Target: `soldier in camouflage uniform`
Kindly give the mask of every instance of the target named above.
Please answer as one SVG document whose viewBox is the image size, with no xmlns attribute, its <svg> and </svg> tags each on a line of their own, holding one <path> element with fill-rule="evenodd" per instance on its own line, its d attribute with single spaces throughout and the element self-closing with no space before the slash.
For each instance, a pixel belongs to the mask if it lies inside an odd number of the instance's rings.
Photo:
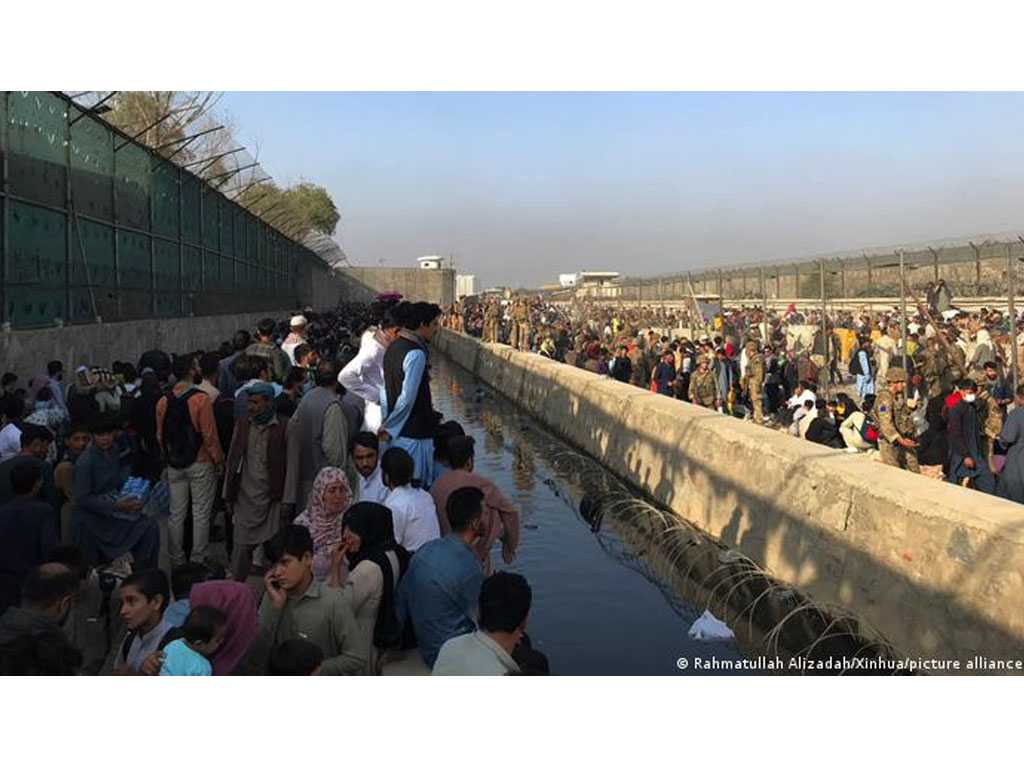
<svg viewBox="0 0 1024 768">
<path fill-rule="evenodd" d="M 691 403 L 712 409 L 716 408 L 716 402 L 718 398 L 718 389 L 714 372 L 710 369 L 708 356 L 702 355 L 697 358 L 697 370 L 691 375 L 688 392 Z"/>
<path fill-rule="evenodd" d="M 519 303 L 517 311 L 517 318 L 519 331 L 518 342 L 519 343 L 514 347 L 520 351 L 530 351 L 530 310 L 527 302 L 523 301 Z"/>
<path fill-rule="evenodd" d="M 1002 429 L 1003 423 L 1003 416 L 1002 411 L 992 394 L 991 389 L 984 381 L 979 386 L 977 399 L 978 405 L 978 421 L 980 426 L 979 449 L 982 455 L 988 463 L 991 471 L 995 472 L 993 461 L 995 443 Z"/>
<path fill-rule="evenodd" d="M 966 376 L 967 369 L 966 360 L 963 350 L 953 341 L 956 335 L 943 328 L 939 330 L 941 344 L 945 353 L 946 364 L 942 383 L 945 388 L 951 388 L 955 382 L 959 381 Z"/>
<path fill-rule="evenodd" d="M 906 404 L 904 393 L 907 379 L 905 370 L 897 366 L 890 366 L 887 375 L 886 388 L 877 392 L 873 408 L 873 418 L 879 430 L 878 449 L 882 462 L 891 466 L 901 467 L 916 473 L 920 473 L 916 452 L 917 442 L 913 439 L 914 429 L 911 413 Z"/>
<path fill-rule="evenodd" d="M 753 409 L 753 417 L 756 423 L 763 422 L 763 410 L 762 393 L 765 376 L 764 358 L 758 350 L 756 341 L 752 340 L 747 342 L 745 352 L 747 363 L 740 384 L 742 390 L 750 399 Z"/>
<path fill-rule="evenodd" d="M 498 341 L 498 330 L 500 323 L 500 305 L 493 299 L 489 301 L 485 310 L 484 323 L 484 341 L 494 343 Z"/>
<path fill-rule="evenodd" d="M 510 324 L 509 331 L 509 336 L 507 342 L 514 349 L 518 348 L 520 330 L 519 319 L 519 302 L 517 300 L 512 302 L 509 309 Z"/>
<path fill-rule="evenodd" d="M 942 390 L 942 377 L 947 366 L 945 355 L 936 338 L 932 337 L 927 340 L 923 354 L 922 376 L 926 384 L 927 397 L 936 397 Z"/>
</svg>

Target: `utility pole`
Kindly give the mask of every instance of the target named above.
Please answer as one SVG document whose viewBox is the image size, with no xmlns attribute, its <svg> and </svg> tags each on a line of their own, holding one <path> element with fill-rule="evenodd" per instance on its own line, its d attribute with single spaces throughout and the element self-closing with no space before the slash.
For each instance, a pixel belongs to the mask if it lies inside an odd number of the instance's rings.
<svg viewBox="0 0 1024 768">
<path fill-rule="evenodd" d="M 1016 325 L 1015 298 L 1015 272 L 1016 260 L 1012 255 L 1012 247 L 1008 244 L 1007 251 L 1008 273 L 1008 312 L 1010 324 L 1011 358 L 1013 385 L 1015 392 L 1019 381 L 1018 359 Z M 1024 245 L 1024 238 L 1018 237 L 1019 241 Z"/>
<path fill-rule="evenodd" d="M 902 349 L 902 364 L 905 372 L 907 369 L 907 331 L 906 308 L 905 270 L 904 259 L 904 252 L 901 248 L 897 253 L 899 260 L 900 288 L 901 339 Z"/>
</svg>

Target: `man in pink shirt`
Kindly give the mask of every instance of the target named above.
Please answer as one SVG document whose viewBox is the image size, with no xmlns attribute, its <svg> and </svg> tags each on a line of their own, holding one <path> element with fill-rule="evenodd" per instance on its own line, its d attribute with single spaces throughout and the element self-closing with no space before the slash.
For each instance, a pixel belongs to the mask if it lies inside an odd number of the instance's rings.
<svg viewBox="0 0 1024 768">
<path fill-rule="evenodd" d="M 486 575 L 490 570 L 490 549 L 497 538 L 502 538 L 502 557 L 505 564 L 510 565 L 514 562 L 520 529 L 519 516 L 511 503 L 497 488 L 493 483 L 474 472 L 474 439 L 469 436 L 452 437 L 447 444 L 447 451 L 452 469 L 440 475 L 430 488 L 430 494 L 434 498 L 441 535 L 447 535 L 451 530 L 445 511 L 449 495 L 458 488 L 473 487 L 483 491 L 484 497 L 486 532 L 474 549 Z"/>
</svg>

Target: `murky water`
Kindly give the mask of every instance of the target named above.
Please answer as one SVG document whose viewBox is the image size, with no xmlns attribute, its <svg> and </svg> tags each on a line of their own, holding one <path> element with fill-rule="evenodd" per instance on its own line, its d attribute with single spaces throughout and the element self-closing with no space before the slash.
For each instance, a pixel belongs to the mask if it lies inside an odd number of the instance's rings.
<svg viewBox="0 0 1024 768">
<path fill-rule="evenodd" d="M 476 471 L 493 481 L 513 502 L 521 513 L 522 531 L 517 560 L 511 568 L 501 564 L 499 547 L 491 554 L 495 566 L 522 573 L 532 585 L 533 603 L 529 632 L 536 646 L 549 656 L 552 674 L 662 675 L 682 673 L 675 662 L 681 657 L 742 658 L 734 642 L 698 642 L 689 638 L 686 631 L 701 612 L 659 582 L 643 552 L 655 543 L 631 535 L 628 542 L 614 530 L 615 524 L 585 520 L 579 511 L 581 499 L 595 491 L 581 480 L 579 471 L 566 471 L 566 456 L 577 467 L 589 463 L 591 473 L 601 470 L 466 371 L 437 354 L 431 358 L 434 405 L 448 419 L 458 420 L 477 443 Z"/>
</svg>

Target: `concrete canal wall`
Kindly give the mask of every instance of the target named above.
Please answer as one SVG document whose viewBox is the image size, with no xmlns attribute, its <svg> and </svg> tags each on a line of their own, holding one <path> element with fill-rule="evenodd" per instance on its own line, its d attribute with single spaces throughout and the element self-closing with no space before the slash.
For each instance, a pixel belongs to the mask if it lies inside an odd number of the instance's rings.
<svg viewBox="0 0 1024 768">
<path fill-rule="evenodd" d="M 872 635 L 872 628 L 907 656 L 967 661 L 975 657 L 1024 659 L 1024 506 L 887 467 L 863 457 L 828 449 L 553 361 L 443 330 L 433 345 L 582 450 L 674 512 L 765 566 L 778 578 L 790 582 L 814 600 L 846 606 L 865 623 L 861 631 Z"/>
</svg>

